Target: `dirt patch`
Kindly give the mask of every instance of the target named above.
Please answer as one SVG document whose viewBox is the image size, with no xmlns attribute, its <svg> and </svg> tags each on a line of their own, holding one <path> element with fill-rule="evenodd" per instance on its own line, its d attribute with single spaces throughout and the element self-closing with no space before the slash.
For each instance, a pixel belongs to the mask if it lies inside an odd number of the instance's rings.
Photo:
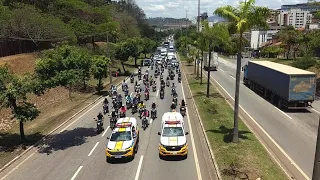
<svg viewBox="0 0 320 180">
<path fill-rule="evenodd" d="M 21 75 L 24 73 L 29 72 L 31 73 L 34 72 L 35 64 L 36 59 L 38 55 L 35 53 L 28 53 L 24 54 L 21 54 L 3 57 L 0 58 L 0 66 L 7 64 L 8 64 L 11 70 L 15 73 Z"/>
</svg>

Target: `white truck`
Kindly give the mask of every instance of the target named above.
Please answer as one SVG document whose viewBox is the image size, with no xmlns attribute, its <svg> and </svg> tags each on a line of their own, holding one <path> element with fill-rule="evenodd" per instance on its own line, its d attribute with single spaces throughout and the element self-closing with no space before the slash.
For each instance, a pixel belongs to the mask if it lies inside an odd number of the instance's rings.
<svg viewBox="0 0 320 180">
<path fill-rule="evenodd" d="M 204 70 L 209 71 L 207 70 L 213 71 L 217 71 L 219 63 L 218 58 L 218 54 L 216 52 L 212 52 L 211 54 L 210 67 L 209 64 L 209 54 L 208 52 L 204 52 L 203 57 L 203 65 Z"/>
</svg>

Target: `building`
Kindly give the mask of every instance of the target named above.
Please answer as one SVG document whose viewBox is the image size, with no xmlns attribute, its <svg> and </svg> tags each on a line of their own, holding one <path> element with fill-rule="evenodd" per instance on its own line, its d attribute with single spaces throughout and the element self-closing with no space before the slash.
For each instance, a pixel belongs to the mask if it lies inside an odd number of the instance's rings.
<svg viewBox="0 0 320 180">
<path fill-rule="evenodd" d="M 292 26 L 296 28 L 305 28 L 306 26 L 307 25 L 311 23 L 313 15 L 308 11 L 300 9 L 289 9 L 287 10 L 281 10 L 278 19 L 278 24 L 281 26 Z"/>
<path fill-rule="evenodd" d="M 291 9 L 301 9 L 303 11 L 316 11 L 320 10 L 320 4 L 318 3 L 303 3 L 301 4 L 287 5 L 283 5 L 281 6 L 281 10 L 287 11 Z"/>
<path fill-rule="evenodd" d="M 270 9 L 270 17 L 267 18 L 267 22 L 269 25 L 273 25 L 274 26 L 278 25 L 278 19 L 280 12 L 280 10 L 274 10 Z"/>
<path fill-rule="evenodd" d="M 274 37 L 279 31 L 279 30 L 284 27 L 278 26 L 270 26 L 269 30 L 252 30 L 251 33 L 250 44 L 252 49 L 255 50 L 256 50 L 263 46 L 267 43 L 272 41 Z"/>
</svg>

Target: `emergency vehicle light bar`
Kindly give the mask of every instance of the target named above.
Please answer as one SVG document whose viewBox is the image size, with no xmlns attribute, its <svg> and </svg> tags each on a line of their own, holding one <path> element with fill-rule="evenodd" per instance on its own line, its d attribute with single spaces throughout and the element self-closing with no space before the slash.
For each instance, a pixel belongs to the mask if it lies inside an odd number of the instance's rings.
<svg viewBox="0 0 320 180">
<path fill-rule="evenodd" d="M 173 120 L 169 121 L 165 121 L 166 124 L 180 124 L 181 122 L 176 120 L 172 121 Z"/>
<path fill-rule="evenodd" d="M 132 123 L 130 122 L 128 123 L 118 123 L 117 122 L 116 127 L 121 128 L 131 127 L 132 125 Z"/>
</svg>

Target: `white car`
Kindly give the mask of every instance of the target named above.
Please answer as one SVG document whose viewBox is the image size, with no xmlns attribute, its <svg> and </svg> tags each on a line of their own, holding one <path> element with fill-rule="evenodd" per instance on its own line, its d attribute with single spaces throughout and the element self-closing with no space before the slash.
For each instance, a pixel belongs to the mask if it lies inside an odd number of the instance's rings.
<svg viewBox="0 0 320 180">
<path fill-rule="evenodd" d="M 137 120 L 133 117 L 126 117 L 124 118 L 120 118 L 117 122 L 115 126 L 115 128 L 112 132 L 111 136 L 106 139 L 110 139 L 109 140 L 106 147 L 106 157 L 107 161 L 109 161 L 113 159 L 128 158 L 129 158 L 133 159 L 136 153 L 138 148 L 139 138 L 139 131 L 137 123 Z"/>
<path fill-rule="evenodd" d="M 188 151 L 188 146 L 186 136 L 189 133 L 184 131 L 184 124 L 183 117 L 180 113 L 176 112 L 167 112 L 162 116 L 161 127 L 161 132 L 157 132 L 160 136 L 159 151 L 159 155 L 160 157 L 167 156 L 182 156 L 187 157 Z"/>
</svg>

